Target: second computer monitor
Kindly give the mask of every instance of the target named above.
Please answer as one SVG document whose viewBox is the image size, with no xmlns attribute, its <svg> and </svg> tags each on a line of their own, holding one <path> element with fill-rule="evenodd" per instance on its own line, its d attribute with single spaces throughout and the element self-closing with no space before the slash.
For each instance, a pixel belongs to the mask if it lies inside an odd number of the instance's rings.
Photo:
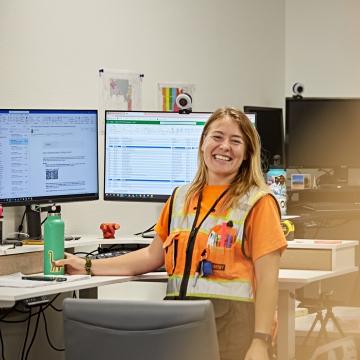
<svg viewBox="0 0 360 360">
<path fill-rule="evenodd" d="M 274 167 L 283 167 L 285 163 L 284 156 L 284 134 L 283 113 L 282 108 L 254 106 L 244 106 L 244 111 L 255 114 L 256 118 L 255 121 L 255 125 L 260 137 L 262 150 L 262 159 L 264 170 Z"/>
<path fill-rule="evenodd" d="M 197 169 L 197 163 L 198 145 L 203 127 L 212 113 L 206 112 L 193 112 L 189 114 L 181 114 L 172 112 L 128 111 L 105 111 L 105 162 L 104 185 L 104 200 L 148 201 L 165 201 L 171 194 L 174 187 L 190 183 L 193 179 Z"/>
</svg>

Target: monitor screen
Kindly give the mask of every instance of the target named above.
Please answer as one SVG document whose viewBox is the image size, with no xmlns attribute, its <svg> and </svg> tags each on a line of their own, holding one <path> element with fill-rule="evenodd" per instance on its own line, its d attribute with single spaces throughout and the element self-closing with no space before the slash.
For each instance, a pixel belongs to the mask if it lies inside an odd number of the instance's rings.
<svg viewBox="0 0 360 360">
<path fill-rule="evenodd" d="M 287 157 L 287 167 L 292 168 L 328 168 L 337 169 L 345 166 L 357 168 L 360 167 L 360 144 L 359 140 L 360 128 L 360 99 L 322 98 L 304 98 L 300 99 L 290 98 L 286 98 L 286 129 L 287 143 L 286 147 Z"/>
<path fill-rule="evenodd" d="M 262 151 L 262 161 L 265 168 L 280 167 L 284 167 L 284 136 L 283 113 L 281 108 L 253 106 L 244 106 L 244 111 L 247 113 L 251 113 L 255 114 L 255 126 L 260 136 Z"/>
<path fill-rule="evenodd" d="M 254 127 L 256 127 L 256 115 L 257 114 L 248 112 L 244 114 L 248 117 L 248 118 Z"/>
<path fill-rule="evenodd" d="M 98 199 L 98 168 L 97 125 L 97 110 L 0 110 L 0 203 L 6 206 L 38 204 L 70 201 L 91 200 Z"/>
<path fill-rule="evenodd" d="M 179 186 L 190 183 L 193 179 L 198 167 L 197 161 L 198 145 L 203 127 L 211 114 L 207 112 L 193 112 L 189 114 L 181 114 L 173 112 L 153 112 L 105 111 L 105 162 L 104 185 L 104 200 L 165 201 L 171 195 L 173 188 Z"/>
</svg>

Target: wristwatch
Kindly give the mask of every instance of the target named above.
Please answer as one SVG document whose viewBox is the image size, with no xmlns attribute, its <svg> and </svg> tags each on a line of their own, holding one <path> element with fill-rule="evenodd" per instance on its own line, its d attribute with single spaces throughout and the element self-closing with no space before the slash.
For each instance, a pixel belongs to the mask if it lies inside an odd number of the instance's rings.
<svg viewBox="0 0 360 360">
<path fill-rule="evenodd" d="M 269 346 L 272 344 L 272 336 L 269 334 L 259 332 L 255 332 L 253 336 L 253 339 L 259 339 L 263 341 Z"/>
<path fill-rule="evenodd" d="M 84 267 L 87 275 L 91 275 L 91 270 L 92 262 L 90 257 L 88 256 L 87 255 L 85 259 L 85 263 Z"/>
</svg>

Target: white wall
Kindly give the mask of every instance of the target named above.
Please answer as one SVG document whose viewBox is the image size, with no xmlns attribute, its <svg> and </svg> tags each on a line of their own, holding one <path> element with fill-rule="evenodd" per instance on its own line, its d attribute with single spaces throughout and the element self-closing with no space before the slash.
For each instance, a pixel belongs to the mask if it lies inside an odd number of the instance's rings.
<svg viewBox="0 0 360 360">
<path fill-rule="evenodd" d="M 184 0 L 180 2 L 173 0 L 64 0 L 60 1 L 38 0 L 0 0 L 0 108 L 98 108 L 99 81 L 97 72 L 100 68 L 138 71 L 145 74 L 143 85 L 143 110 L 154 110 L 157 106 L 157 82 L 186 82 L 195 83 L 194 110 L 212 110 L 223 105 L 252 105 L 279 106 L 283 105 L 285 56 L 284 49 L 284 1 L 252 0 Z M 68 233 L 92 233 L 97 231 L 100 223 L 106 221 L 116 221 L 123 225 L 119 234 L 143 230 L 156 222 L 162 204 L 152 204 L 121 202 L 100 202 L 65 204 L 62 209 Z M 100 136 L 100 179 L 102 178 L 103 140 Z M 11 218 L 13 209 L 7 212 Z"/>
<path fill-rule="evenodd" d="M 359 24 L 360 2 L 356 0 L 318 0 L 314 1 L 308 0 L 286 0 L 285 25 L 285 54 L 286 58 L 285 75 L 285 94 L 289 96 L 293 95 L 291 90 L 293 83 L 300 81 L 305 85 L 304 97 L 360 97 L 360 29 Z"/>
</svg>

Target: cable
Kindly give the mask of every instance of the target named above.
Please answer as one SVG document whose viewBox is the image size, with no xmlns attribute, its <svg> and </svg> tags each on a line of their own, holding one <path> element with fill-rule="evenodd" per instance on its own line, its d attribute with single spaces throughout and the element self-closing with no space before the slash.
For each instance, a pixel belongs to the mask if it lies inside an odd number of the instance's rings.
<svg viewBox="0 0 360 360">
<path fill-rule="evenodd" d="M 28 356 L 32 347 L 37 334 L 40 317 L 40 314 L 42 310 L 42 306 L 40 304 L 40 311 L 38 313 L 34 330 L 33 335 L 28 348 L 26 354 L 25 359 L 23 360 L 27 360 L 28 358 Z"/>
<path fill-rule="evenodd" d="M 25 335 L 24 342 L 21 355 L 21 360 L 25 359 L 24 358 L 25 351 L 26 347 L 27 339 L 28 339 L 29 331 L 31 320 L 31 307 L 29 311 L 30 314 L 28 318 L 26 333 Z"/>
<path fill-rule="evenodd" d="M 46 335 L 48 342 L 48 343 L 53 350 L 58 351 L 63 351 L 66 349 L 64 348 L 58 348 L 54 346 L 51 342 L 48 331 L 46 316 L 45 317 L 44 311 L 41 310 L 41 313 L 43 317 L 45 330 Z"/>
<path fill-rule="evenodd" d="M 16 305 L 13 306 L 7 310 L 3 316 L 1 317 L 0 318 L 0 322 L 10 313 L 14 310 Z"/>
<path fill-rule="evenodd" d="M 153 225 L 147 229 L 141 232 L 136 233 L 134 234 L 135 236 L 140 235 L 142 235 L 149 232 L 153 231 L 156 224 Z"/>
<path fill-rule="evenodd" d="M 26 360 L 28 357 L 31 348 L 35 339 L 38 327 L 40 316 L 48 307 L 51 307 L 53 310 L 61 312 L 63 309 L 57 309 L 52 303 L 58 298 L 60 294 L 58 294 L 43 308 L 40 304 L 40 310 L 32 314 L 31 307 L 28 311 L 24 311 L 16 308 L 17 303 L 12 307 L 7 310 L 0 318 L 0 322 L 13 324 L 17 323 L 21 323 L 27 321 L 27 326 L 26 333 L 22 350 L 21 359 Z M 24 355 L 29 334 L 29 331 L 31 322 L 31 318 L 37 315 L 37 318 L 33 336 L 25 355 L 24 359 Z M 5 320 L 5 317 L 9 315 L 13 310 L 19 313 L 29 315 L 25 319 L 17 320 Z M 5 360 L 5 353 L 3 337 L 0 327 L 0 336 L 1 356 L 2 360 Z M 49 343 L 55 350 L 59 351 L 63 351 L 65 350 L 57 349 L 50 344 L 50 340 L 48 339 Z M 76 291 L 73 292 L 73 297 L 76 297 Z M 46 330 L 47 328 L 46 319 L 45 321 Z"/>
<path fill-rule="evenodd" d="M 58 312 L 62 312 L 64 310 L 56 308 L 54 305 L 50 304 L 50 307 L 54 310 Z"/>
<path fill-rule="evenodd" d="M 24 322 L 30 319 L 31 319 L 31 317 L 38 315 L 40 311 L 35 313 L 31 314 L 31 311 L 25 311 L 19 310 L 14 307 L 17 305 L 14 305 L 1 319 L 0 317 L 0 322 L 7 323 L 19 323 Z M 19 320 L 4 320 L 4 318 L 13 310 L 21 313 L 28 314 L 30 315 L 27 318 Z M 60 292 L 59 294 L 55 295 L 53 299 L 47 304 L 43 307 L 43 311 L 50 307 L 53 302 L 60 296 Z"/>
<path fill-rule="evenodd" d="M 17 240 L 20 241 L 20 235 L 22 232 L 23 228 L 23 224 L 26 213 L 26 209 L 25 208 L 23 215 L 19 226 L 18 227 L 18 233 Z"/>
<path fill-rule="evenodd" d="M 73 255 L 83 255 L 87 256 L 92 255 L 97 251 L 99 250 L 95 250 L 91 252 L 84 252 L 80 251 L 78 252 L 74 252 Z"/>
<path fill-rule="evenodd" d="M 5 360 L 5 353 L 3 337 L 2 335 L 1 328 L 0 329 L 0 338 L 1 350 L 1 354 L 2 360 Z M 14 305 L 6 311 L 4 315 L 0 318 L 0 322 L 10 313 L 15 309 L 15 305 Z"/>
<path fill-rule="evenodd" d="M 2 335 L 1 328 L 0 329 L 0 340 L 1 350 L 1 354 L 2 360 L 5 360 L 4 347 L 4 343 Z"/>
</svg>

